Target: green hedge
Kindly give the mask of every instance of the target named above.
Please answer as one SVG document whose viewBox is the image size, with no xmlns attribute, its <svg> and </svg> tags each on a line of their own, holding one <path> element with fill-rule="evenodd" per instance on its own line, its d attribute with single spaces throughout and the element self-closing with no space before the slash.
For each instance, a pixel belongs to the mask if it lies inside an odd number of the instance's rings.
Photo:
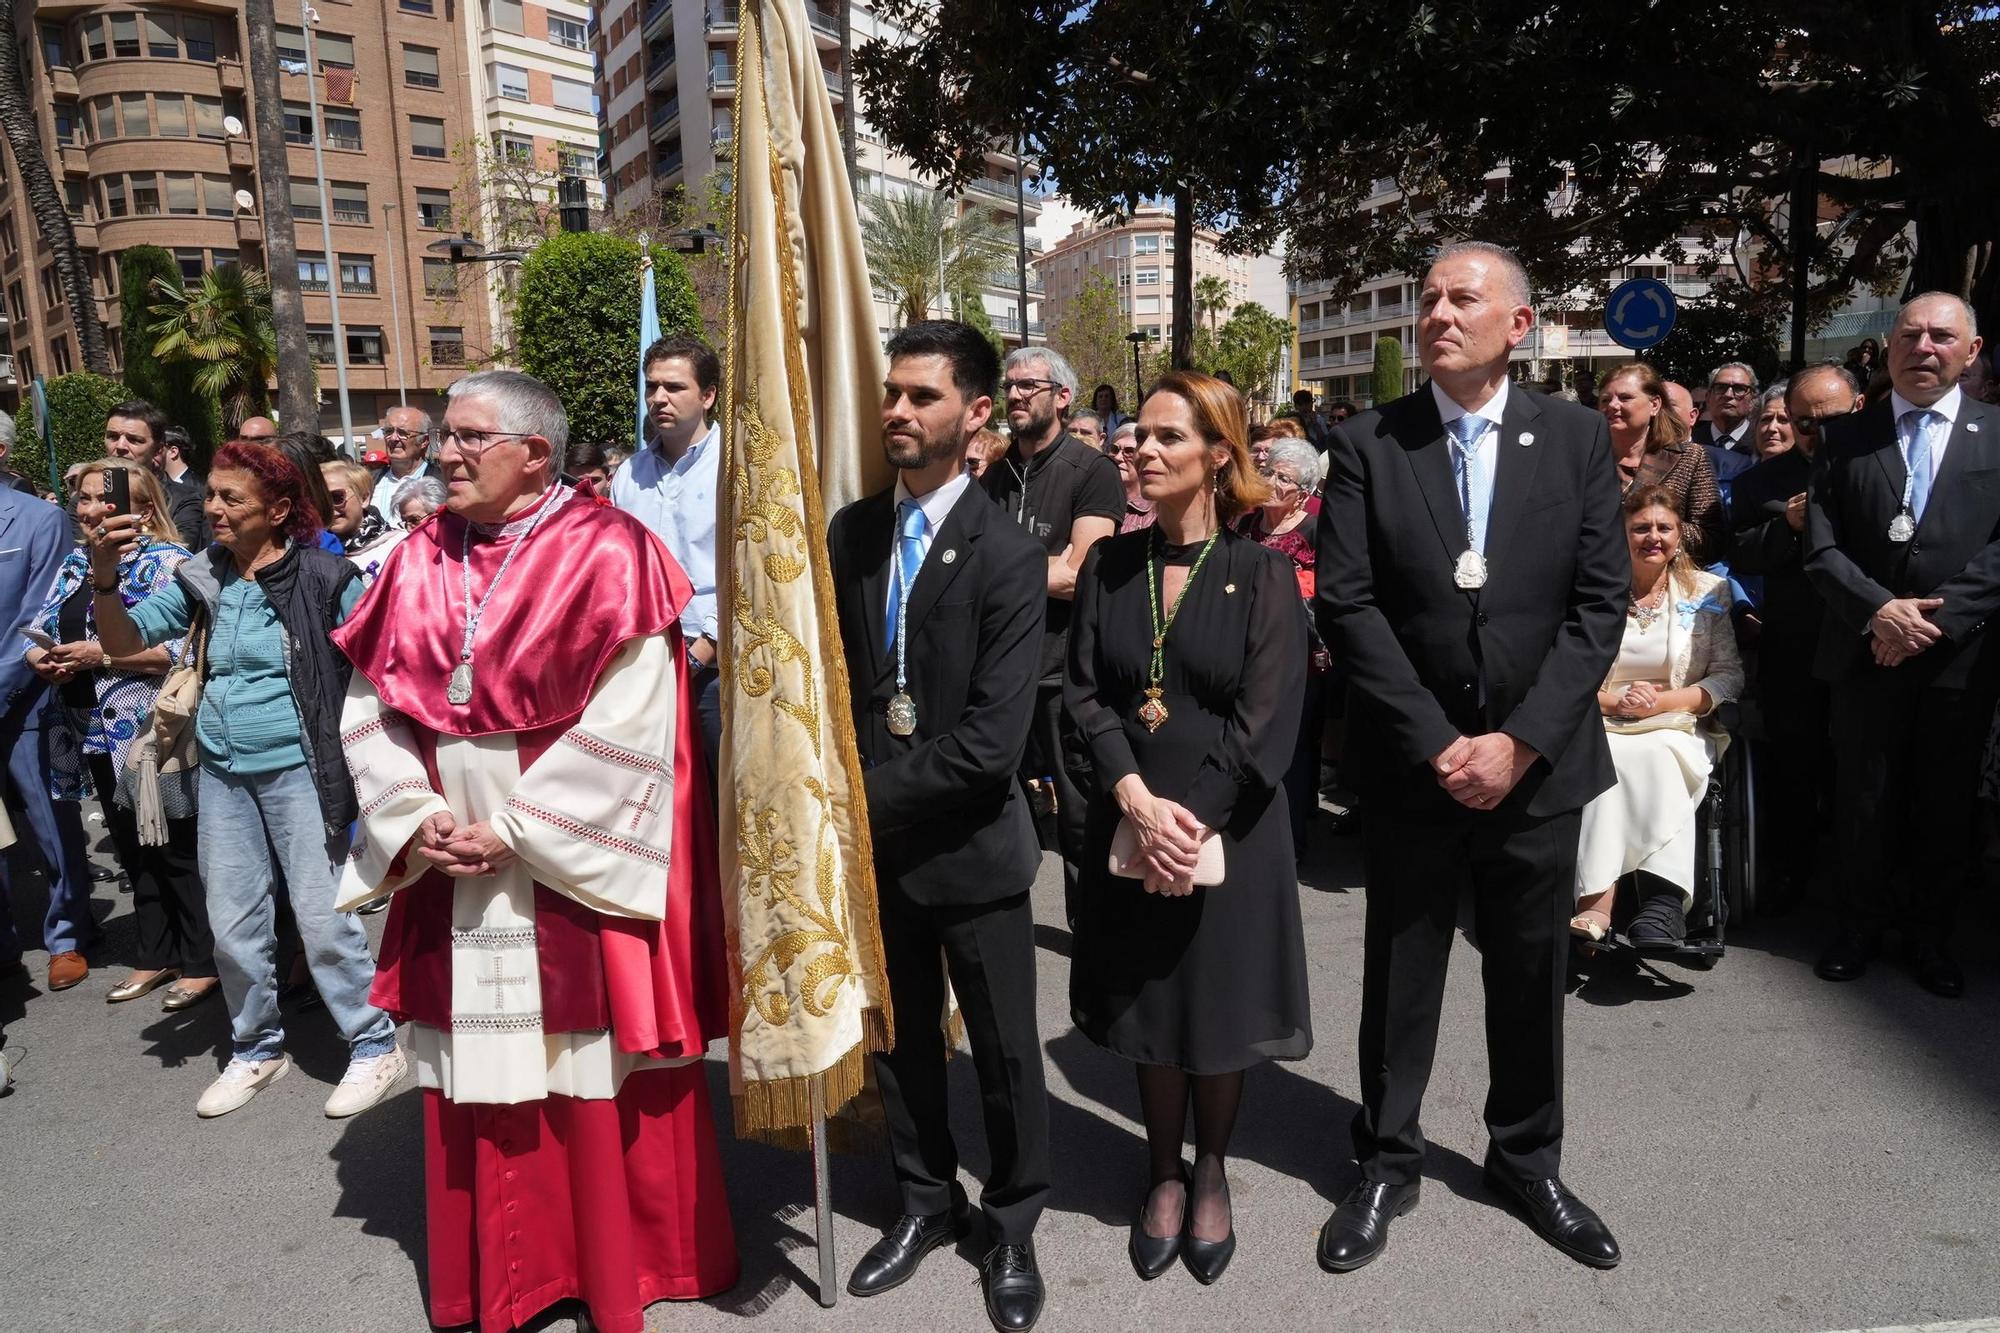
<svg viewBox="0 0 2000 1333">
<path fill-rule="evenodd" d="M 515 319 L 518 361 L 522 369 L 546 383 L 562 400 L 568 415 L 572 441 L 632 446 L 636 422 L 640 275 L 640 248 L 636 242 L 601 233 L 562 233 L 537 245 L 522 266 Z M 663 335 L 702 332 L 699 302 L 680 255 L 656 246 L 652 248 L 659 324 Z"/>
<path fill-rule="evenodd" d="M 135 396 L 122 382 L 88 372 L 76 372 L 55 377 L 45 382 L 58 474 L 76 463 L 92 461 L 103 456 L 103 424 L 109 408 Z M 16 443 L 8 461 L 14 469 L 40 489 L 53 489 L 45 444 L 35 430 L 32 390 L 24 385 L 21 407 L 16 415 Z"/>
</svg>

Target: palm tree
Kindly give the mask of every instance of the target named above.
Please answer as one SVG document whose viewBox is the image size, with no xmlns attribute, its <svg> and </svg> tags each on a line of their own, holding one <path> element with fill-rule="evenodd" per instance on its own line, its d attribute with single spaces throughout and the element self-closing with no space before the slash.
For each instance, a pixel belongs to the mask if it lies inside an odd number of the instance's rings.
<svg viewBox="0 0 2000 1333">
<path fill-rule="evenodd" d="M 317 430 L 319 400 L 316 377 L 307 343 L 303 299 L 298 279 L 295 223 L 291 200 L 282 97 L 276 53 L 274 0 L 246 0 L 244 9 L 249 48 L 250 77 L 265 258 L 276 338 L 280 417 L 287 429 Z"/>
<path fill-rule="evenodd" d="M 55 270 L 77 336 L 83 367 L 104 376 L 112 373 L 111 358 L 90 275 L 63 196 L 44 156 L 37 109 L 40 101 L 29 96 L 21 65 L 21 47 L 16 44 L 16 6 L 14 0 L 0 0 L 0 81 L 0 121 L 41 234 L 52 252 Z"/>
<path fill-rule="evenodd" d="M 906 324 L 923 320 L 941 296 L 980 290 L 990 283 L 1007 254 L 1004 228 L 980 208 L 959 215 L 957 200 L 941 191 L 914 191 L 905 195 L 870 195 L 865 198 L 861 229 L 873 281 L 882 294 L 897 305 L 899 317 Z"/>
<path fill-rule="evenodd" d="M 1206 321 L 1212 333 L 1217 329 L 1219 317 L 1228 312 L 1233 293 L 1227 280 L 1219 276 L 1211 274 L 1202 277 L 1195 282 L 1192 297 L 1196 316 Z"/>
<path fill-rule="evenodd" d="M 270 284 L 264 272 L 230 263 L 206 271 L 199 282 L 182 285 L 165 278 L 153 278 L 152 289 L 158 300 L 149 308 L 157 336 L 151 352 L 163 365 L 186 364 L 195 367 L 192 382 L 196 390 L 221 404 L 224 421 L 235 424 L 250 416 L 269 413 L 268 383 L 278 370 L 279 350 L 273 322 Z"/>
</svg>

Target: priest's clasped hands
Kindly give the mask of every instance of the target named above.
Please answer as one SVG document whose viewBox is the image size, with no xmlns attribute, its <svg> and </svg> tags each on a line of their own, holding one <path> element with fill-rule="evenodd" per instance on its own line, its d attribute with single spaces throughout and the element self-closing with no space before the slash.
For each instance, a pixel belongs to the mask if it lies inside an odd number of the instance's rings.
<svg viewBox="0 0 2000 1333">
<path fill-rule="evenodd" d="M 1539 758 L 1536 750 L 1503 731 L 1474 736 L 1461 736 L 1431 761 L 1439 785 L 1459 803 L 1473 809 L 1490 810 L 1500 803 Z"/>
<path fill-rule="evenodd" d="M 418 854 L 435 867 L 454 877 L 491 875 L 513 863 L 517 858 L 516 853 L 498 838 L 485 821 L 460 826 L 454 815 L 447 811 L 434 814 L 423 821 L 416 838 Z"/>
</svg>

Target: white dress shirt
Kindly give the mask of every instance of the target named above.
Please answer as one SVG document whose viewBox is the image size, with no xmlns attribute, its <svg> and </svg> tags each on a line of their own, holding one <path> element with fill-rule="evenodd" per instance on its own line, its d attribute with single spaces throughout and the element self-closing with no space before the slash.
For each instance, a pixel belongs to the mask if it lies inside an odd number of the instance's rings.
<svg viewBox="0 0 2000 1333">
<path fill-rule="evenodd" d="M 1905 413 L 1927 411 L 1938 412 L 1945 420 L 1944 427 L 1933 431 L 1931 477 L 1933 487 L 1944 460 L 1963 400 L 1962 390 L 1955 383 L 1945 394 L 1927 409 L 1909 401 L 1898 392 L 1892 391 L 1890 398 L 1892 418 L 1907 469 L 1913 469 L 1914 420 L 1905 424 Z"/>
<path fill-rule="evenodd" d="M 1470 410 L 1458 404 L 1433 380 L 1430 386 L 1449 439 L 1451 423 L 1466 415 L 1476 415 L 1487 423 L 1470 456 L 1461 453 L 1454 438 L 1450 446 L 1455 487 L 1470 498 L 1469 522 L 1472 549 L 1484 553 L 1497 459 L 1501 424 L 1509 393 L 1508 383 L 1504 378 L 1494 394 L 1476 409 Z"/>
<path fill-rule="evenodd" d="M 425 475 L 423 462 L 419 462 L 417 466 L 405 475 L 398 476 L 390 466 L 385 466 L 376 481 L 369 503 L 392 527 L 402 527 L 401 516 L 394 511 L 393 498 L 396 491 L 405 483 Z"/>
<path fill-rule="evenodd" d="M 925 518 L 925 528 L 918 542 L 926 558 L 942 525 L 972 481 L 970 473 L 960 472 L 949 481 L 920 498 L 911 496 L 900 473 L 895 487 L 892 511 L 892 547 L 900 539 L 901 505 L 914 497 Z M 886 607 L 894 603 L 899 592 L 892 577 L 888 582 Z M 919 569 L 902 570 L 904 580 L 913 588 Z"/>
<path fill-rule="evenodd" d="M 670 463 L 654 443 L 633 457 L 612 478 L 610 498 L 614 506 L 635 516 L 661 539 L 692 584 L 693 594 L 680 617 L 684 635 L 690 645 L 697 636 L 719 639 L 715 570 L 719 459 L 719 425 L 714 425 L 675 462 Z"/>
</svg>

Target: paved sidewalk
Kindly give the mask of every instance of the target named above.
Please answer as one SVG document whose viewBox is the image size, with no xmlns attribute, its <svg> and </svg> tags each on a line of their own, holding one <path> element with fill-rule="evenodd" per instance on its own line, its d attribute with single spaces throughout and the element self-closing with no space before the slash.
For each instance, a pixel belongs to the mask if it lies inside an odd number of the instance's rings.
<svg viewBox="0 0 2000 1333">
<path fill-rule="evenodd" d="M 1348 1183 L 1362 910 L 1353 840 L 1329 840 L 1310 863 L 1304 906 L 1319 1041 L 1309 1060 L 1251 1072 L 1232 1177 L 1241 1251 L 1221 1284 L 1203 1289 L 1181 1270 L 1142 1285 L 1125 1260 L 1125 1230 L 1142 1187 L 1143 1148 L 1130 1072 L 1068 1028 L 1066 932 L 1041 926 L 1041 1017 L 1053 1096 L 1056 1190 L 1037 1242 L 1051 1294 L 1042 1329 L 1823 1330 L 1989 1319 L 2000 1307 L 2000 968 L 1989 911 L 1962 933 L 1971 996 L 1958 1004 L 1930 998 L 1893 964 L 1840 988 L 1811 977 L 1817 931 L 1795 918 L 1748 929 L 1715 971 L 1596 977 L 1571 1000 L 1566 1178 L 1613 1223 L 1628 1258 L 1618 1271 L 1597 1274 L 1561 1258 L 1491 1200 L 1479 1183 L 1485 1070 L 1474 954 L 1460 944 L 1425 1123 L 1433 1143 L 1422 1208 L 1397 1224 L 1388 1255 L 1356 1275 L 1327 1276 L 1312 1261 L 1315 1230 Z M 29 954 L 35 984 L 0 986 L 0 1009 L 19 1086 L 0 1106 L 0 1331 L 59 1327 L 139 1333 L 422 1332 L 423 1220 L 415 1090 L 342 1125 L 318 1111 L 345 1058 L 323 1010 L 291 1019 L 297 1070 L 240 1113 L 199 1123 L 192 1104 L 227 1052 L 221 1002 L 166 1016 L 151 1002 L 104 1004 L 130 956 L 131 915 L 123 892 L 98 886 L 111 942 L 86 984 L 57 996 L 41 993 L 42 955 Z M 879 1298 L 818 1308 L 808 1159 L 728 1139 L 724 1149 L 745 1273 L 737 1291 L 709 1303 L 652 1307 L 649 1329 L 741 1329 L 746 1316 L 785 1330 L 985 1329 L 972 1250 L 934 1255 L 911 1285 Z M 833 1173 L 842 1278 L 895 1209 L 885 1158 L 840 1158 Z M 954 1117 L 971 1176 L 984 1162 L 970 1065 L 954 1072 Z M 1035 897 L 1042 922 L 1060 922 L 1060 883 L 1047 865 Z M 14 905 L 25 929 L 40 907 L 24 889 Z M 711 1079 L 726 1127 L 722 1065 L 711 1055 Z M 577 1321 L 564 1310 L 537 1327 L 568 1331 Z"/>
</svg>

